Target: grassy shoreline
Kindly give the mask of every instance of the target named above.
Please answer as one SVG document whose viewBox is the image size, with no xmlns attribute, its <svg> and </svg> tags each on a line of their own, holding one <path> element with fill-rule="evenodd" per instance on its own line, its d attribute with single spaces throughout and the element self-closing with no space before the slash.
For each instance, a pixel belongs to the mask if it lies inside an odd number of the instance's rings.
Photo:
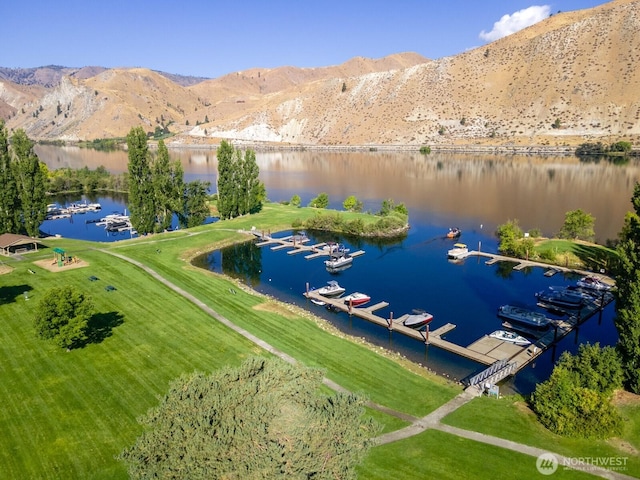
<svg viewBox="0 0 640 480">
<path fill-rule="evenodd" d="M 248 356 L 269 354 L 224 326 L 136 266 L 99 250 L 112 251 L 142 262 L 231 321 L 307 365 L 324 369 L 327 377 L 350 390 L 365 393 L 372 401 L 414 416 L 424 416 L 460 392 L 461 388 L 393 353 L 338 332 L 325 321 L 300 308 L 261 295 L 224 276 L 195 267 L 190 262 L 195 256 L 250 237 L 239 232 L 255 226 L 272 232 L 289 229 L 293 218 L 315 214 L 315 210 L 270 204 L 260 214 L 180 231 L 106 244 L 64 239 L 43 240 L 51 247 L 61 246 L 90 265 L 84 268 L 49 273 L 32 262 L 50 257 L 49 248 L 25 256 L 24 260 L 5 259 L 14 270 L 0 276 L 0 314 L 4 328 L 0 330 L 0 400 L 5 406 L 0 412 L 0 427 L 5 433 L 0 439 L 0 471 L 8 478 L 126 478 L 126 472 L 114 457 L 141 432 L 135 419 L 156 403 L 174 377 L 197 370 L 208 371 L 227 364 L 238 364 Z M 387 478 L 390 471 L 394 478 L 494 478 L 497 472 L 512 472 L 511 454 L 497 447 L 461 440 L 441 432 L 430 431 L 399 443 L 375 447 L 360 469 L 362 478 Z M 104 319 L 97 341 L 67 353 L 34 337 L 30 321 L 34 304 L 47 289 L 62 282 L 73 284 L 91 294 Z M 369 412 L 391 432 L 405 423 L 379 412 Z M 640 450 L 637 432 L 639 411 L 632 412 L 633 426 L 628 441 Z M 518 471 L 535 474 L 535 459 L 524 456 Z M 525 444 L 535 424 L 525 422 L 517 437 Z M 522 424 L 518 414 L 505 415 L 505 431 L 509 426 Z M 467 407 L 481 417 L 485 398 Z M 555 436 L 542 432 L 539 441 L 555 446 Z M 480 468 L 487 455 L 495 459 L 490 470 Z M 470 420 L 453 418 L 457 425 L 468 428 Z M 587 478 L 572 471 L 561 478 Z M 94 283 L 86 279 L 92 274 L 100 279 Z M 115 285 L 116 291 L 106 292 L 106 285 Z M 500 412 L 500 403 L 492 404 Z M 448 467 L 453 474 L 443 474 Z"/>
</svg>

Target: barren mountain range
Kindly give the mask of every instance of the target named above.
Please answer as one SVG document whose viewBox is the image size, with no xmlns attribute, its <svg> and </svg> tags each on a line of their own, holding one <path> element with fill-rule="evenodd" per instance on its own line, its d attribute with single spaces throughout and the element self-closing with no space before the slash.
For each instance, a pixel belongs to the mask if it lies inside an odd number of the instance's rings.
<svg viewBox="0 0 640 480">
<path fill-rule="evenodd" d="M 627 140 L 639 145 L 640 133 L 640 0 L 615 0 L 595 8 L 556 14 L 526 29 L 492 43 L 454 56 L 431 61 L 415 53 L 401 53 L 380 59 L 354 58 L 341 65 L 317 68 L 257 68 L 207 80 L 169 75 L 142 68 L 105 69 L 100 67 L 70 68 L 48 66 L 38 69 L 0 69 L 0 115 L 10 129 L 23 128 L 32 139 L 73 141 L 125 136 L 131 127 L 141 125 L 149 132 L 161 127 L 175 134 L 167 144 L 217 144 L 222 137 L 234 142 L 265 143 L 276 145 L 346 145 L 385 146 L 456 144 L 487 145 L 573 145 L 589 141 Z"/>
</svg>

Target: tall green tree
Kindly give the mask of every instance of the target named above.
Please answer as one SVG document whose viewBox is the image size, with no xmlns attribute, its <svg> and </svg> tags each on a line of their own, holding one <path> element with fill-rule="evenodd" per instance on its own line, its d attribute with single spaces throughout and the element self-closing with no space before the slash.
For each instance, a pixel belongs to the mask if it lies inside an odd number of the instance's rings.
<svg viewBox="0 0 640 480">
<path fill-rule="evenodd" d="M 129 196 L 128 203 L 130 211 L 130 219 L 133 227 L 142 235 L 153 232 L 156 221 L 156 210 L 154 188 L 147 141 L 147 136 L 142 127 L 135 127 L 127 134 L 129 185 Z"/>
<path fill-rule="evenodd" d="M 232 145 L 223 140 L 220 145 L 217 151 L 218 167 L 217 185 L 218 199 L 218 211 L 221 219 L 226 219 L 233 218 L 235 212 L 237 212 L 237 205 L 235 205 L 235 198 L 233 194 L 236 173 L 234 169 L 234 150 Z"/>
<path fill-rule="evenodd" d="M 2 187 L 0 190 L 0 234 L 5 233 L 18 233 L 20 230 L 20 204 L 13 164 L 9 150 L 8 134 L 4 122 L 0 120 L 0 184 Z"/>
<path fill-rule="evenodd" d="M 620 242 L 617 247 L 619 263 L 616 273 L 615 305 L 616 313 L 614 321 L 618 334 L 618 341 L 616 348 L 620 356 L 623 368 L 625 389 L 640 395 L 640 184 L 636 182 L 631 200 L 634 210 L 626 215 L 624 225 L 620 233 Z"/>
<path fill-rule="evenodd" d="M 11 145 L 15 160 L 14 172 L 20 205 L 21 220 L 25 231 L 30 236 L 35 237 L 39 236 L 39 228 L 45 218 L 47 201 L 45 185 L 46 179 L 46 166 L 40 162 L 33 149 L 33 143 L 22 129 L 18 129 L 11 138 Z"/>
<path fill-rule="evenodd" d="M 175 212 L 181 211 L 181 206 L 182 196 L 185 188 L 184 183 L 182 166 L 179 161 L 170 162 L 168 150 L 163 140 L 159 140 L 157 155 L 153 163 L 152 170 L 156 212 L 156 229 L 159 231 L 167 230 L 171 225 L 173 214 Z"/>
<path fill-rule="evenodd" d="M 218 163 L 218 178 L 217 182 L 218 198 L 218 210 L 221 219 L 226 219 L 260 211 L 266 196 L 266 191 L 264 185 L 259 179 L 259 170 L 255 156 L 255 152 L 248 150 L 243 154 L 240 149 L 234 149 L 227 141 L 222 141 L 217 153 Z"/>
<path fill-rule="evenodd" d="M 355 466 L 364 458 L 372 444 L 371 438 L 380 430 L 372 418 L 364 417 L 364 400 L 356 395 L 340 393 L 328 395 L 322 391 L 322 372 L 288 364 L 279 359 L 251 358 L 236 368 L 227 367 L 208 376 L 201 373 L 195 373 L 174 381 L 158 407 L 152 409 L 141 420 L 145 429 L 134 445 L 124 450 L 119 457 L 127 464 L 130 478 L 249 479 L 293 478 L 298 479 L 355 479 Z"/>
<path fill-rule="evenodd" d="M 93 302 L 89 297 L 74 286 L 67 285 L 62 287 L 54 287 L 47 291 L 39 302 L 34 320 L 34 325 L 37 335 L 44 339 L 53 340 L 57 345 L 68 349 L 78 346 L 88 339 L 87 334 L 88 323 L 93 313 Z"/>
<path fill-rule="evenodd" d="M 199 180 L 195 180 L 183 186 L 183 192 L 181 208 L 176 211 L 181 228 L 191 228 L 202 224 L 205 219 L 209 214 L 209 209 L 207 205 L 209 182 Z"/>
<path fill-rule="evenodd" d="M 256 156 L 254 150 L 246 150 L 243 158 L 241 162 L 240 175 L 240 182 L 239 187 L 241 192 L 242 206 L 240 213 L 242 215 L 250 213 L 256 213 L 260 211 L 266 196 L 264 185 L 259 179 L 259 168 L 256 161 Z"/>
<path fill-rule="evenodd" d="M 595 238 L 594 226 L 595 224 L 595 219 L 592 215 L 585 212 L 580 209 L 567 212 L 565 215 L 565 220 L 562 228 L 558 235 L 560 238 L 569 239 L 578 239 L 592 242 Z"/>
</svg>

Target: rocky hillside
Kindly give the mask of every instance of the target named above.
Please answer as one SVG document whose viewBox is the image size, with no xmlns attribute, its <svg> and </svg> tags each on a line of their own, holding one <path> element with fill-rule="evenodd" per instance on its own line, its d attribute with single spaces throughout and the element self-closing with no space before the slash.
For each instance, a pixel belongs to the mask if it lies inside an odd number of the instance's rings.
<svg viewBox="0 0 640 480">
<path fill-rule="evenodd" d="M 132 126 L 143 125 L 149 132 L 161 125 L 176 134 L 170 141 L 177 144 L 216 143 L 221 137 L 237 142 L 271 142 L 277 144 L 334 145 L 511 144 L 572 145 L 586 141 L 626 139 L 640 144 L 640 57 L 640 0 L 616 0 L 592 9 L 557 14 L 533 26 L 485 46 L 453 57 L 429 60 L 410 52 L 379 59 L 355 58 L 337 67 L 254 69 L 192 84 L 178 83 L 164 75 L 145 69 L 118 69 L 61 75 L 57 83 L 25 85 L 0 71 L 0 114 L 10 128 L 24 128 L 31 138 L 73 140 L 124 136 Z"/>
</svg>

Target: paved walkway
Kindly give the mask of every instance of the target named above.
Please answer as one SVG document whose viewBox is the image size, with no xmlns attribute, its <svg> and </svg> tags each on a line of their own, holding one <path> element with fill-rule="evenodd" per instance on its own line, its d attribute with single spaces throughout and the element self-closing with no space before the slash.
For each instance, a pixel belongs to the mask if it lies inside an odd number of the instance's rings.
<svg viewBox="0 0 640 480">
<path fill-rule="evenodd" d="M 424 417 L 419 418 L 370 402 L 368 406 L 411 423 L 412 424 L 402 429 L 379 436 L 375 440 L 380 445 L 397 441 L 419 434 L 427 429 L 431 428 L 479 442 L 507 449 L 535 457 L 552 452 L 501 438 L 442 424 L 441 419 L 478 396 L 480 392 L 476 389 L 468 389 Z M 208 314 L 229 328 L 267 351 L 289 363 L 296 364 L 297 360 L 235 324 L 220 314 L 188 292 L 169 281 L 152 269 L 140 262 L 123 255 L 100 248 L 101 252 L 114 256 L 137 266 L 171 289 L 196 305 Z M 577 470 L 583 470 L 589 473 L 606 479 L 619 480 L 631 480 L 635 478 L 599 467 L 589 465 L 584 468 L 572 464 L 571 459 L 557 454 L 553 454 L 558 460 L 560 466 L 566 464 Z M 322 382 L 335 391 L 348 392 L 348 390 L 325 377 Z"/>
</svg>

